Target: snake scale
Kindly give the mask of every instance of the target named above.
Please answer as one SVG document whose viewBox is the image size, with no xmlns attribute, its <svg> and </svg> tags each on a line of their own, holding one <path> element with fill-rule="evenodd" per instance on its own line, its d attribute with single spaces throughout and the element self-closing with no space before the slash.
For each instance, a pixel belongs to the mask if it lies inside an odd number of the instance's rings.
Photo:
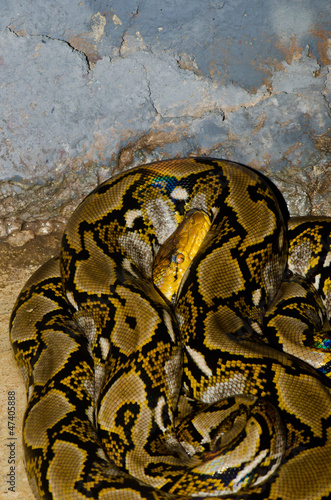
<svg viewBox="0 0 331 500">
<path fill-rule="evenodd" d="M 209 158 L 183 158 L 152 163 L 131 169 L 104 182 L 85 198 L 70 218 L 63 237 L 60 256 L 47 262 L 31 277 L 19 295 L 10 321 L 10 335 L 17 362 L 26 382 L 28 401 L 23 427 L 26 469 L 35 498 L 60 500 L 115 499 L 180 499 L 220 497 L 224 499 L 321 500 L 331 499 L 331 340 L 329 320 L 331 313 L 331 220 L 326 217 L 289 218 L 285 203 L 277 188 L 262 174 L 237 163 Z M 190 257 L 178 246 L 196 224 L 204 228 L 202 237 L 195 235 L 196 248 L 190 258 L 187 270 L 180 273 L 181 264 Z M 170 265 L 175 289 L 168 296 L 162 287 L 166 270 L 152 280 L 159 255 Z"/>
</svg>

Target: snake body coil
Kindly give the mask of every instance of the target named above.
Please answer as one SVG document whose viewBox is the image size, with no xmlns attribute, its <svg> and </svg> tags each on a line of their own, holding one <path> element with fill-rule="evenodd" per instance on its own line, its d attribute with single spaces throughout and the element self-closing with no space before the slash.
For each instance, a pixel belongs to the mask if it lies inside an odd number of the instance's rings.
<svg viewBox="0 0 331 500">
<path fill-rule="evenodd" d="M 60 258 L 50 260 L 32 276 L 21 292 L 11 317 L 11 339 L 17 360 L 26 381 L 28 400 L 23 432 L 27 472 L 35 497 L 45 499 L 174 499 L 218 497 L 227 499 L 324 500 L 331 498 L 331 367 L 330 304 L 331 218 L 290 218 L 288 229 L 286 205 L 277 189 L 257 171 L 232 162 L 207 158 L 186 158 L 143 165 L 116 176 L 96 188 L 76 209 L 65 230 Z M 159 284 L 165 275 L 156 271 L 159 260 L 168 259 L 176 285 L 176 292 L 165 292 Z M 194 253 L 177 250 L 187 232 L 199 219 L 204 237 L 196 236 Z M 180 265 L 189 258 L 188 270 L 180 272 Z M 170 241 L 172 253 L 166 252 Z"/>
</svg>

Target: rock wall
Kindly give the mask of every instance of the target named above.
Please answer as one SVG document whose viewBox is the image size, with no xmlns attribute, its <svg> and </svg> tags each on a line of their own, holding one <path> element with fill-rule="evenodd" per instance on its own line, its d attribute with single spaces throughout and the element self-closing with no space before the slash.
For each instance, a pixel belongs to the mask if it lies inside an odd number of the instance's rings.
<svg viewBox="0 0 331 500">
<path fill-rule="evenodd" d="M 331 213 L 330 175 L 331 129 L 330 111 L 331 81 L 329 66 L 331 57 L 330 6 L 325 0 L 217 1 L 177 1 L 132 0 L 96 1 L 36 0 L 23 2 L 13 0 L 2 5 L 0 40 L 1 159 L 0 168 L 0 237 L 14 244 L 22 244 L 37 234 L 48 234 L 65 222 L 77 203 L 99 182 L 119 171 L 141 163 L 181 155 L 207 155 L 235 160 L 260 169 L 274 180 L 284 192 L 292 213 Z M 26 235 L 17 236 L 22 228 Z"/>
</svg>

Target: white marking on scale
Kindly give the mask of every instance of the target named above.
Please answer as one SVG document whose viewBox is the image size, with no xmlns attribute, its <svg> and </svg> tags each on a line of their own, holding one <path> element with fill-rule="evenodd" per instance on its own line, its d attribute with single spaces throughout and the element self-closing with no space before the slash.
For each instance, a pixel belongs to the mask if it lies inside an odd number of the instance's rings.
<svg viewBox="0 0 331 500">
<path fill-rule="evenodd" d="M 185 188 L 178 186 L 172 190 L 171 195 L 172 198 L 178 200 L 186 200 L 188 197 L 189 196 L 187 191 Z"/>
</svg>

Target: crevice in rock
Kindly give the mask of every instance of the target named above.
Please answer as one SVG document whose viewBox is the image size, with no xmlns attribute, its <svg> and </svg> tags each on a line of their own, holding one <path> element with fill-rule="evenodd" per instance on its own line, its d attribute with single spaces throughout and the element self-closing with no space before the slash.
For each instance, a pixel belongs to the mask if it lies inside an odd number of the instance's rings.
<svg viewBox="0 0 331 500">
<path fill-rule="evenodd" d="M 23 35 L 17 32 L 9 25 L 7 28 L 10 32 L 19 37 L 29 36 L 35 38 L 40 38 L 43 44 L 44 42 L 45 44 L 45 39 L 57 42 L 63 43 L 69 47 L 72 51 L 79 54 L 86 64 L 87 66 L 87 73 L 89 73 L 91 69 L 91 65 L 89 60 L 87 56 L 84 52 L 79 50 L 72 45 L 67 41 L 62 39 L 56 38 L 52 38 L 51 36 L 43 34 L 39 34 L 35 35 L 33 34 L 29 34 Z"/>
<path fill-rule="evenodd" d="M 142 65 L 145 72 L 146 79 L 147 89 L 149 100 L 149 101 L 151 104 L 153 109 L 154 109 L 156 116 L 160 115 L 159 111 L 158 110 L 155 105 L 152 95 L 152 92 L 149 78 L 148 77 L 148 70 L 145 65 Z"/>
</svg>

